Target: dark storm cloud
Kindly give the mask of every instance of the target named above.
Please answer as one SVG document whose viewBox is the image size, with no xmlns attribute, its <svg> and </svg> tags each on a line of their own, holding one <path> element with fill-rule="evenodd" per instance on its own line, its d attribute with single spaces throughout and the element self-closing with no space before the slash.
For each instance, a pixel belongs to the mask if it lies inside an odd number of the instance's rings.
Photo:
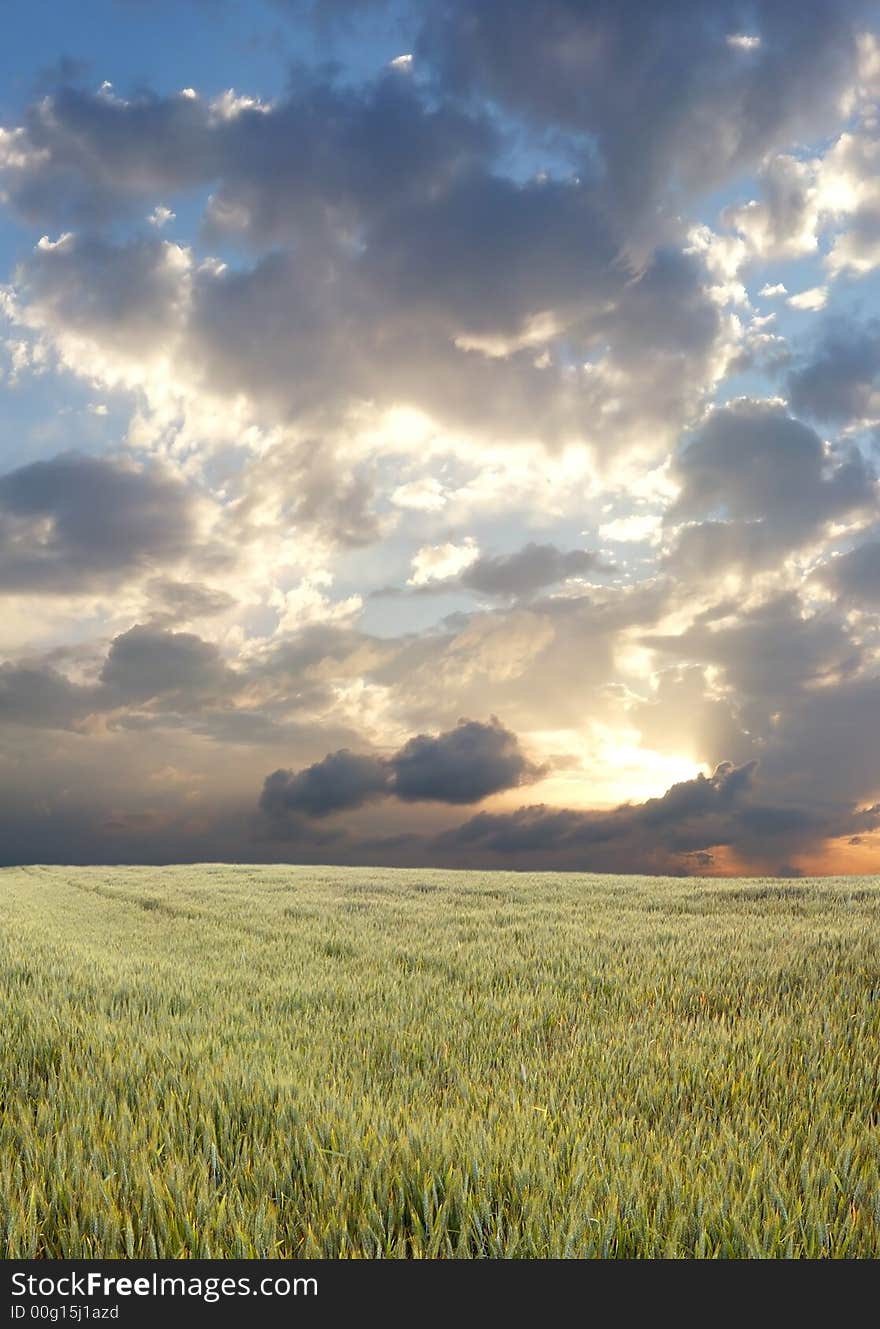
<svg viewBox="0 0 880 1329">
<path fill-rule="evenodd" d="M 121 863 L 164 864 L 177 862 L 242 861 L 243 846 L 253 845 L 255 830 L 252 810 L 230 803 L 214 809 L 210 817 L 180 807 L 176 811 L 145 809 L 139 799 L 130 807 L 116 805 L 97 796 L 86 797 L 81 791 L 64 797 L 56 793 L 54 798 L 16 796 L 7 802 L 7 814 L 0 823 L 0 865 L 33 863 L 117 865 Z M 264 840 L 259 846 L 259 862 L 289 855 L 289 844 L 274 855 Z M 326 861 L 326 851 L 313 853 L 309 861 Z"/>
<path fill-rule="evenodd" d="M 877 504 L 877 481 L 873 469 L 854 446 L 829 456 L 818 434 L 771 401 L 743 399 L 715 411 L 678 456 L 672 472 L 682 487 L 679 496 L 665 514 L 668 524 L 693 522 L 680 532 L 670 560 L 674 569 L 710 577 L 732 566 L 758 567 L 815 537 L 828 522 L 859 511 L 868 512 Z"/>
<path fill-rule="evenodd" d="M 282 818 L 291 813 L 314 817 L 321 817 L 340 811 L 359 807 L 369 800 L 387 795 L 389 775 L 387 764 L 380 758 L 359 754 L 343 749 L 328 755 L 321 761 L 296 773 L 280 769 L 267 776 L 260 799 L 260 809 L 272 818 Z"/>
<path fill-rule="evenodd" d="M 673 786 L 664 795 L 641 804 L 627 804 L 608 812 L 555 809 L 540 805 L 521 808 L 510 814 L 481 813 L 437 838 L 436 846 L 453 863 L 490 866 L 513 860 L 525 866 L 615 872 L 699 872 L 717 859 L 713 851 L 728 850 L 753 870 L 790 875 L 790 857 L 821 845 L 827 838 L 873 828 L 880 817 L 855 813 L 843 803 L 827 800 L 812 807 L 770 800 L 758 786 L 755 761 L 738 766 L 722 762 L 711 777 L 700 776 Z"/>
<path fill-rule="evenodd" d="M 479 868 L 511 866 L 582 871 L 700 873 L 718 861 L 712 849 L 731 847 L 756 870 L 789 873 L 788 854 L 819 843 L 829 834 L 855 835 L 875 830 L 880 822 L 880 805 L 855 814 L 827 807 L 815 813 L 758 799 L 752 769 L 726 763 L 709 778 L 701 776 L 674 787 L 661 798 L 600 813 L 536 806 L 501 815 L 481 814 L 439 836 L 414 833 L 360 836 L 285 805 L 286 779 L 265 796 L 277 805 L 258 819 L 247 805 L 228 800 L 209 809 L 188 809 L 165 802 L 148 810 L 121 790 L 115 801 L 76 798 L 55 788 L 36 800 L 28 790 L 13 791 L 0 831 L 0 863 L 33 861 L 33 844 L 40 844 L 40 862 L 121 862 L 289 861 L 293 843 L 298 862 L 317 863 L 429 864 Z"/>
<path fill-rule="evenodd" d="M 19 468 L 0 477 L 0 591 L 32 591 L 59 594 L 89 590 L 121 579 L 134 569 L 175 560 L 183 555 L 193 535 L 192 503 L 185 489 L 156 467 L 141 471 L 124 462 L 69 453 Z"/>
<path fill-rule="evenodd" d="M 751 791 L 756 762 L 737 767 L 728 762 L 718 766 L 711 777 L 702 776 L 674 785 L 662 796 L 637 805 L 626 804 L 608 812 L 554 809 L 541 805 L 523 807 L 512 813 L 482 813 L 439 837 L 439 844 L 448 849 L 455 847 L 486 851 L 494 855 L 552 855 L 557 861 L 581 863 L 585 870 L 597 864 L 654 859 L 665 851 L 682 854 L 735 842 L 741 805 Z"/>
<path fill-rule="evenodd" d="M 118 703 L 140 703 L 162 697 L 167 705 L 189 704 L 230 690 L 235 676 L 223 660 L 216 646 L 191 633 L 175 633 L 140 625 L 119 636 L 113 641 L 99 677 L 108 697 L 116 699 Z"/>
<path fill-rule="evenodd" d="M 518 738 L 494 717 L 488 724 L 461 719 L 454 729 L 436 736 L 421 734 L 413 737 L 390 758 L 357 754 L 344 749 L 327 755 L 323 760 L 299 772 L 277 770 L 266 779 L 259 804 L 264 813 L 277 819 L 290 813 L 316 817 L 358 807 L 372 799 L 388 796 L 407 802 L 425 801 L 452 804 L 475 803 L 490 795 L 537 779 L 544 771 L 527 760 L 520 748 Z"/>
<path fill-rule="evenodd" d="M 823 334 L 806 359 L 789 375 L 788 389 L 792 406 L 795 411 L 825 422 L 843 425 L 880 414 L 876 405 L 872 409 L 871 400 L 880 379 L 880 323 L 873 321 L 861 325 L 850 320 L 830 319 L 825 325 Z"/>
<path fill-rule="evenodd" d="M 389 760 L 392 776 L 392 791 L 397 798 L 406 801 L 436 801 L 448 803 L 473 803 L 498 792 L 528 783 L 540 777 L 543 771 L 528 761 L 520 749 L 517 737 L 493 717 L 489 724 L 463 720 L 452 730 L 434 737 L 423 733 L 412 738 Z"/>
</svg>

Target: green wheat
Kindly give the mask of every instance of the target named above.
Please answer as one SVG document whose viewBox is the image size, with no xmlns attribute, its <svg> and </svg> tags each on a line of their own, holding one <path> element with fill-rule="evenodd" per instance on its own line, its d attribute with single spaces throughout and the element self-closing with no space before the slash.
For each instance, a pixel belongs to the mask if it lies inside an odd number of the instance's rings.
<svg viewBox="0 0 880 1329">
<path fill-rule="evenodd" d="M 9 869 L 0 873 L 0 1217 L 6 1257 L 878 1257 L 880 1247 L 880 879 L 831 878 L 793 883 L 535 874 L 201 865 L 166 869 Z"/>
</svg>

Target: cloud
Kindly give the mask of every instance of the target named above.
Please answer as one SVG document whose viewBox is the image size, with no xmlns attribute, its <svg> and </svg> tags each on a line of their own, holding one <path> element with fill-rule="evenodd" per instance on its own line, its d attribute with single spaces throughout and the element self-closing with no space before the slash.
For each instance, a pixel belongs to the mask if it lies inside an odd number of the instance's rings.
<svg viewBox="0 0 880 1329">
<path fill-rule="evenodd" d="M 131 462 L 66 453 L 47 461 L 32 463 L 0 476 L 0 591 L 77 594 L 117 582 L 139 569 L 160 566 L 180 560 L 195 541 L 194 504 L 186 489 L 157 466 L 139 470 Z"/>
<path fill-rule="evenodd" d="M 880 198 L 873 208 L 859 211 L 846 232 L 836 238 L 826 260 L 831 276 L 843 273 L 858 276 L 865 276 L 880 266 Z"/>
<path fill-rule="evenodd" d="M 158 229 L 162 228 L 170 222 L 176 219 L 176 214 L 165 205 L 157 205 L 148 216 L 147 220 Z"/>
<path fill-rule="evenodd" d="M 211 201 L 210 222 L 215 234 L 232 230 L 265 249 L 290 240 L 292 234 L 327 226 L 338 235 L 356 215 L 373 212 L 402 191 L 416 197 L 428 183 L 454 174 L 486 156 L 494 138 L 487 122 L 447 105 L 426 109 L 409 79 L 392 70 L 364 89 L 338 87 L 301 69 L 287 99 L 270 104 L 229 92 L 211 101 L 185 91 L 165 97 L 147 91 L 126 99 L 104 89 L 95 94 L 67 86 L 31 105 L 22 124 L 0 139 L 0 180 L 8 203 L 32 223 L 94 226 L 151 201 L 217 182 Z"/>
<path fill-rule="evenodd" d="M 870 540 L 833 559 L 816 570 L 816 577 L 833 591 L 839 599 L 849 604 L 869 609 L 880 609 L 880 540 Z"/>
<path fill-rule="evenodd" d="M 679 661 L 714 666 L 720 673 L 741 715 L 747 719 L 744 728 L 760 735 L 772 732 L 772 718 L 784 703 L 808 692 L 815 703 L 819 690 L 851 677 L 865 661 L 864 650 L 853 642 L 842 619 L 832 609 L 806 614 L 796 592 L 779 593 L 740 614 L 733 605 L 724 605 L 717 617 L 698 618 L 679 635 L 645 634 L 642 643 Z"/>
<path fill-rule="evenodd" d="M 607 570 L 596 554 L 582 549 L 562 551 L 552 544 L 529 543 L 512 553 L 504 555 L 481 554 L 475 541 L 471 539 L 459 546 L 450 543 L 439 546 L 425 546 L 416 552 L 408 584 L 422 593 L 458 589 L 470 590 L 484 596 L 506 599 L 526 599 L 548 588 L 594 570 Z"/>
<path fill-rule="evenodd" d="M 413 406 L 447 429 L 475 438 L 539 440 L 552 449 L 580 439 L 603 453 L 669 437 L 710 387 L 731 335 L 708 291 L 700 258 L 682 253 L 678 228 L 666 226 L 635 268 L 620 257 L 626 237 L 609 215 L 603 182 L 590 177 L 513 179 L 497 170 L 498 139 L 486 115 L 427 100 L 412 81 L 393 71 L 364 88 L 346 90 L 308 78 L 284 100 L 260 106 L 187 97 L 122 99 L 70 91 L 32 107 L 23 127 L 5 132 L 5 188 L 10 204 L 53 228 L 108 219 L 135 205 L 214 183 L 204 234 L 254 251 L 250 266 L 195 261 L 192 251 L 151 234 L 120 245 L 93 234 L 45 241 L 21 267 L 15 298 L 16 320 L 54 345 L 68 368 L 102 382 L 143 388 L 153 405 L 167 408 L 169 389 L 185 401 L 208 395 L 247 404 L 263 428 L 296 421 L 322 438 L 356 412 Z M 340 529 L 370 531 L 357 481 L 351 499 L 358 513 Z M 325 507 L 344 470 L 330 465 L 335 481 L 316 486 Z"/>
<path fill-rule="evenodd" d="M 848 834 L 858 806 L 873 801 L 878 782 L 876 752 L 880 737 L 880 681 L 871 644 L 854 633 L 843 603 L 808 612 L 797 594 L 789 591 L 743 611 L 734 601 L 723 604 L 713 616 L 700 616 L 681 634 L 646 634 L 641 641 L 664 662 L 685 662 L 707 670 L 715 703 L 723 702 L 740 734 L 735 740 L 740 758 L 760 760 L 761 804 L 799 809 L 807 819 L 799 835 L 792 831 L 790 853 L 809 854 L 828 836 Z M 749 824 L 741 821 L 738 845 L 746 851 L 752 842 Z M 723 728 L 716 732 L 716 741 L 730 741 Z"/>
<path fill-rule="evenodd" d="M 843 425 L 880 416 L 880 398 L 877 391 L 877 383 L 880 372 L 880 323 L 873 320 L 863 324 L 834 318 L 826 322 L 810 353 L 788 376 L 788 389 L 793 409 L 818 420 Z"/>
<path fill-rule="evenodd" d="M 738 766 L 722 762 L 710 777 L 699 774 L 693 779 L 672 786 L 662 797 L 650 799 L 641 804 L 627 804 L 607 812 L 554 809 L 541 805 L 525 806 L 511 813 L 480 813 L 458 827 L 441 834 L 437 842 L 444 850 L 497 857 L 528 858 L 588 870 L 613 870 L 617 864 L 625 863 L 653 870 L 676 855 L 681 867 L 683 855 L 737 842 L 744 810 L 743 805 L 752 791 L 756 762 Z M 767 808 L 763 836 L 773 838 L 776 811 Z"/>
<path fill-rule="evenodd" d="M 840 674 L 833 674 L 817 686 L 792 689 L 789 695 L 779 692 L 776 710 L 780 712 L 778 721 L 767 725 L 760 758 L 762 777 L 775 796 L 825 822 L 825 834 L 845 835 L 866 827 L 858 824 L 859 809 L 875 802 L 878 780 L 876 753 L 880 738 L 880 683 L 874 667 L 857 671 L 852 668 Z"/>
<path fill-rule="evenodd" d="M 877 132 L 877 121 L 868 104 L 861 122 L 856 128 L 842 134 L 823 160 L 820 179 L 824 197 L 839 226 L 844 223 L 835 236 L 825 259 L 825 265 L 831 278 L 843 275 L 857 277 L 867 275 L 880 264 L 880 186 L 877 169 L 880 158 L 880 136 Z"/>
<path fill-rule="evenodd" d="M 680 529 L 669 562 L 676 570 L 693 569 L 704 576 L 715 576 L 725 568 L 758 568 L 814 538 L 828 522 L 861 512 L 866 514 L 877 501 L 876 475 L 856 448 L 829 455 L 816 431 L 790 416 L 779 402 L 745 398 L 714 410 L 676 458 L 672 474 L 681 486 L 679 495 L 666 514 L 667 524 L 691 522 Z"/>
<path fill-rule="evenodd" d="M 594 553 L 580 549 L 563 552 L 554 545 L 530 542 L 519 550 L 509 555 L 481 555 L 460 575 L 462 585 L 486 595 L 513 598 L 527 597 L 537 592 L 602 566 Z"/>
<path fill-rule="evenodd" d="M 454 804 L 477 802 L 491 795 L 536 780 L 543 772 L 523 755 L 516 736 L 493 717 L 489 724 L 463 720 L 451 731 L 434 736 L 420 734 L 410 739 L 389 761 L 392 774 L 392 792 L 403 801 L 435 801 Z"/>
<path fill-rule="evenodd" d="M 474 803 L 494 794 L 538 779 L 543 772 L 523 755 L 516 736 L 493 717 L 488 724 L 462 719 L 453 730 L 434 736 L 419 733 L 389 758 L 357 754 L 345 749 L 327 755 L 324 759 L 299 772 L 278 769 L 265 780 L 259 808 L 271 818 L 282 819 L 289 814 L 317 817 L 356 808 L 375 798 L 392 797 L 405 802 Z"/>
<path fill-rule="evenodd" d="M 387 795 L 389 775 L 386 763 L 380 758 L 357 754 L 343 749 L 328 755 L 321 761 L 297 773 L 280 769 L 267 776 L 260 799 L 260 809 L 271 818 L 282 819 L 292 813 L 313 817 L 321 817 L 341 811 L 361 807 L 366 801 Z"/>
<path fill-rule="evenodd" d="M 438 546 L 424 546 L 415 553 L 408 585 L 421 588 L 436 583 L 446 583 L 479 558 L 479 549 L 474 539 L 468 538 L 461 546 L 449 543 Z"/>
<path fill-rule="evenodd" d="M 660 543 L 661 535 L 662 519 L 655 514 L 635 514 L 615 519 L 600 525 L 598 534 L 603 539 L 623 543 L 647 541 L 652 544 Z"/>
<path fill-rule="evenodd" d="M 805 310 L 815 312 L 821 310 L 827 305 L 828 293 L 828 286 L 818 286 L 788 297 L 787 303 L 790 307 L 800 310 Z"/>
<path fill-rule="evenodd" d="M 22 297 L 26 306 L 29 327 L 60 334 L 61 349 L 66 351 L 71 368 L 87 369 L 77 361 L 89 343 L 102 347 L 108 358 L 108 380 L 121 377 L 128 360 L 168 360 L 184 324 L 190 289 L 190 257 L 187 251 L 171 242 L 150 238 L 137 238 L 121 246 L 97 237 L 65 234 L 53 242 L 44 236 L 20 271 Z M 92 364 L 91 373 L 99 372 L 100 366 Z"/>
<path fill-rule="evenodd" d="M 369 464 L 357 467 L 338 455 L 332 439 L 309 437 L 279 441 L 248 462 L 237 480 L 243 496 L 237 507 L 237 517 L 242 531 L 246 530 L 251 515 L 256 513 L 257 525 L 264 524 L 267 516 L 274 506 L 283 529 L 309 530 L 313 535 L 337 547 L 356 549 L 377 542 L 393 522 L 376 510 L 375 476 Z"/>
<path fill-rule="evenodd" d="M 839 102 L 857 78 L 860 34 L 870 11 L 868 4 L 810 0 L 808 23 L 801 12 L 767 2 L 751 6 L 752 28 L 741 30 L 742 4 L 729 0 L 709 7 L 697 0 L 657 8 L 632 0 L 610 6 L 578 0 L 557 0 L 518 10 L 515 23 L 503 0 L 489 0 L 476 11 L 466 0 L 453 0 L 429 11 L 417 52 L 423 59 L 436 61 L 447 83 L 476 95 L 487 95 L 535 122 L 593 137 L 620 208 L 645 208 L 649 200 L 676 187 L 709 189 L 758 163 L 775 145 L 802 138 L 840 117 Z M 753 39 L 747 52 L 737 34 Z"/>
<path fill-rule="evenodd" d="M 58 671 L 41 662 L 34 665 L 5 663 L 0 664 L 0 724 L 51 729 L 64 729 L 73 728 L 99 705 L 96 690 L 74 684 Z"/>
<path fill-rule="evenodd" d="M 736 716 L 738 697 L 730 688 L 713 686 L 713 674 L 702 664 L 681 664 L 676 662 L 657 670 L 654 687 L 648 697 L 631 705 L 629 715 L 639 732 L 642 745 L 660 752 L 668 751 L 697 752 L 713 768 L 726 758 L 740 764 L 747 762 L 753 755 L 753 742 Z M 687 646 L 683 644 L 682 655 L 687 659 Z"/>
<path fill-rule="evenodd" d="M 814 253 L 818 247 L 817 229 L 819 225 L 820 201 L 816 178 L 816 162 L 802 160 L 787 154 L 778 154 L 761 164 L 756 179 L 759 197 L 740 205 L 728 207 L 722 214 L 722 221 L 743 239 L 749 260 L 791 259 Z M 787 302 L 795 308 L 820 308 L 805 297 L 818 298 L 814 291 L 792 297 Z M 760 293 L 784 294 L 776 286 Z"/>
<path fill-rule="evenodd" d="M 274 41 L 262 21 L 324 24 L 298 44 L 341 61 L 295 69 L 271 97 L 240 83 L 216 96 L 197 41 L 181 92 L 70 87 L 83 70 L 62 62 L 0 135 L 0 203 L 20 230 L 18 267 L 0 276 L 0 378 L 10 409 L 8 474 L 0 477 L 0 589 L 9 659 L 0 664 L 0 785 L 7 810 L 0 853 L 114 856 L 296 858 L 670 871 L 806 868 L 831 836 L 868 836 L 878 798 L 877 519 L 878 330 L 866 310 L 877 256 L 877 41 L 863 32 L 876 7 L 857 0 L 807 0 L 806 9 L 769 2 L 542 0 L 542 4 L 279 0 L 252 23 L 256 41 Z M 524 787 L 540 779 L 543 807 L 514 811 Z M 194 37 L 210 20 L 209 3 L 191 13 Z M 588 546 L 614 540 L 613 569 Z"/>
<path fill-rule="evenodd" d="M 158 577 L 151 580 L 145 588 L 151 596 L 152 612 L 150 626 L 165 628 L 177 623 L 217 616 L 233 609 L 238 602 L 226 590 L 196 582 L 185 582 L 166 577 Z"/>
<path fill-rule="evenodd" d="M 751 870 L 791 876 L 791 856 L 816 847 L 830 836 L 841 836 L 877 826 L 876 808 L 864 815 L 830 801 L 811 807 L 769 800 L 756 762 L 737 765 L 723 761 L 709 777 L 701 775 L 670 787 L 664 795 L 638 804 L 625 804 L 607 812 L 527 806 L 508 814 L 481 813 L 437 837 L 435 847 L 452 863 L 488 866 L 513 859 L 529 866 L 585 871 L 697 874 L 715 865 L 718 851 Z"/>
<path fill-rule="evenodd" d="M 67 85 L 30 106 L 23 125 L 0 141 L 0 182 L 7 202 L 29 221 L 89 225 L 103 221 L 135 200 L 151 199 L 211 177 L 217 168 L 207 109 L 200 101 L 180 94 L 166 99 L 146 95 L 126 102 L 104 88 L 94 95 Z"/>
<path fill-rule="evenodd" d="M 880 187 L 877 183 L 877 162 L 880 149 L 876 120 L 864 87 L 857 94 L 854 88 L 847 99 L 851 108 L 858 106 L 862 114 L 827 147 L 808 157 L 800 147 L 797 154 L 780 153 L 764 158 L 754 178 L 758 197 L 723 209 L 719 220 L 736 235 L 712 237 L 710 260 L 726 258 L 734 271 L 746 263 L 755 264 L 774 259 L 793 259 L 819 254 L 820 242 L 828 232 L 832 234 L 822 263 L 829 278 L 866 275 L 880 263 Z M 792 308 L 815 311 L 824 307 L 830 296 L 830 287 L 821 284 L 791 296 L 786 302 Z M 761 294 L 789 295 L 781 284 L 762 288 Z"/>
<path fill-rule="evenodd" d="M 99 678 L 109 694 L 119 703 L 143 703 L 161 697 L 167 706 L 194 704 L 227 691 L 234 676 L 223 660 L 216 646 L 193 634 L 168 632 L 158 628 L 138 625 L 114 639 Z"/>
</svg>

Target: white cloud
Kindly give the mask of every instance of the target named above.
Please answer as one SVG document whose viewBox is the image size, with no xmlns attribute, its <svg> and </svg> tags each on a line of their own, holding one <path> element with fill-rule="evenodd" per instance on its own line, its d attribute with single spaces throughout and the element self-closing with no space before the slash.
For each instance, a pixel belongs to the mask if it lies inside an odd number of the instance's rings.
<svg viewBox="0 0 880 1329">
<path fill-rule="evenodd" d="M 427 512 L 439 511 L 445 506 L 447 499 L 443 484 L 432 475 L 417 480 L 408 482 L 400 485 L 390 493 L 390 502 L 401 508 Z"/>
<path fill-rule="evenodd" d="M 829 292 L 827 286 L 818 286 L 790 296 L 787 301 L 788 305 L 795 309 L 815 312 L 824 308 L 827 302 Z"/>
<path fill-rule="evenodd" d="M 818 162 L 811 160 L 801 160 L 789 154 L 778 154 L 763 163 L 758 175 L 759 196 L 744 203 L 725 209 L 721 219 L 740 236 L 750 257 L 760 259 L 800 257 L 817 251 L 820 220 L 820 192 L 817 186 Z"/>
<path fill-rule="evenodd" d="M 411 571 L 407 584 L 416 587 L 423 586 L 435 581 L 441 581 L 455 577 L 476 561 L 480 554 L 479 546 L 473 537 L 467 537 L 462 545 L 447 543 L 436 546 L 424 546 L 418 550 L 412 560 Z"/>
<path fill-rule="evenodd" d="M 787 289 L 783 283 L 768 284 L 763 285 L 759 292 L 760 296 L 766 298 L 774 298 L 788 294 Z"/>
<path fill-rule="evenodd" d="M 653 545 L 658 544 L 661 538 L 662 517 L 655 514 L 634 515 L 618 518 L 599 526 L 599 535 L 602 539 L 619 542 L 647 542 Z"/>
<path fill-rule="evenodd" d="M 76 238 L 72 232 L 65 232 L 60 234 L 57 240 L 53 241 L 47 235 L 43 235 L 37 243 L 36 250 L 44 252 L 61 251 L 69 250 L 74 246 Z"/>
<path fill-rule="evenodd" d="M 331 600 L 325 592 L 332 586 L 334 576 L 325 570 L 319 570 L 306 577 L 295 587 L 286 591 L 274 590 L 269 598 L 269 604 L 279 613 L 276 634 L 280 636 L 298 631 L 313 625 L 345 623 L 355 617 L 362 608 L 362 596 L 355 594 L 338 601 Z"/>
<path fill-rule="evenodd" d="M 878 215 L 872 234 L 863 234 L 853 231 L 840 236 L 834 243 L 825 261 L 829 271 L 832 276 L 847 272 L 860 276 L 866 275 L 880 265 L 880 215 Z"/>
<path fill-rule="evenodd" d="M 730 34 L 726 37 L 726 42 L 728 46 L 734 49 L 745 51 L 750 51 L 758 49 L 761 45 L 761 40 L 760 36 L 742 33 Z"/>
<path fill-rule="evenodd" d="M 164 205 L 158 205 L 147 217 L 148 222 L 158 229 L 160 229 L 170 222 L 176 219 L 176 215 L 171 209 Z"/>
<path fill-rule="evenodd" d="M 210 102 L 210 110 L 213 116 L 220 121 L 226 121 L 233 120 L 246 111 L 254 111 L 266 114 L 271 112 L 271 104 L 261 99 L 244 94 L 237 94 L 233 88 L 229 88 Z"/>
</svg>

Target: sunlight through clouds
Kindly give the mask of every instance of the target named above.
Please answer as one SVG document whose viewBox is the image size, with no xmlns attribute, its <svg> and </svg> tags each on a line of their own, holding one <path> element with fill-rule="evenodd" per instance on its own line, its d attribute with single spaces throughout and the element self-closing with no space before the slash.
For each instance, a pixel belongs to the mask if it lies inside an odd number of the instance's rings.
<svg viewBox="0 0 880 1329">
<path fill-rule="evenodd" d="M 62 57 L 61 30 L 17 14 L 16 69 L 0 124 L 0 388 L 6 419 L 0 486 L 0 786 L 10 809 L 0 862 L 68 854 L 58 809 L 76 801 L 77 852 L 88 861 L 110 818 L 123 842 L 158 860 L 272 855 L 357 863 L 378 835 L 392 863 L 479 862 L 665 872 L 800 870 L 808 864 L 864 864 L 880 821 L 880 620 L 878 616 L 880 333 L 874 312 L 880 253 L 877 17 L 867 0 L 815 0 L 806 24 L 795 6 L 693 0 L 671 7 L 550 0 L 532 7 L 491 0 L 385 9 L 334 0 L 332 14 L 260 1 L 214 24 L 202 5 L 181 4 L 173 53 L 159 9 L 141 6 L 107 34 L 94 64 Z M 442 798 L 396 796 L 388 764 L 403 751 L 443 763 Z M 199 818 L 177 815 L 172 791 L 198 791 Z M 319 807 L 314 790 L 337 778 L 352 796 Z M 90 43 L 99 0 L 85 0 L 82 44 Z"/>
</svg>

